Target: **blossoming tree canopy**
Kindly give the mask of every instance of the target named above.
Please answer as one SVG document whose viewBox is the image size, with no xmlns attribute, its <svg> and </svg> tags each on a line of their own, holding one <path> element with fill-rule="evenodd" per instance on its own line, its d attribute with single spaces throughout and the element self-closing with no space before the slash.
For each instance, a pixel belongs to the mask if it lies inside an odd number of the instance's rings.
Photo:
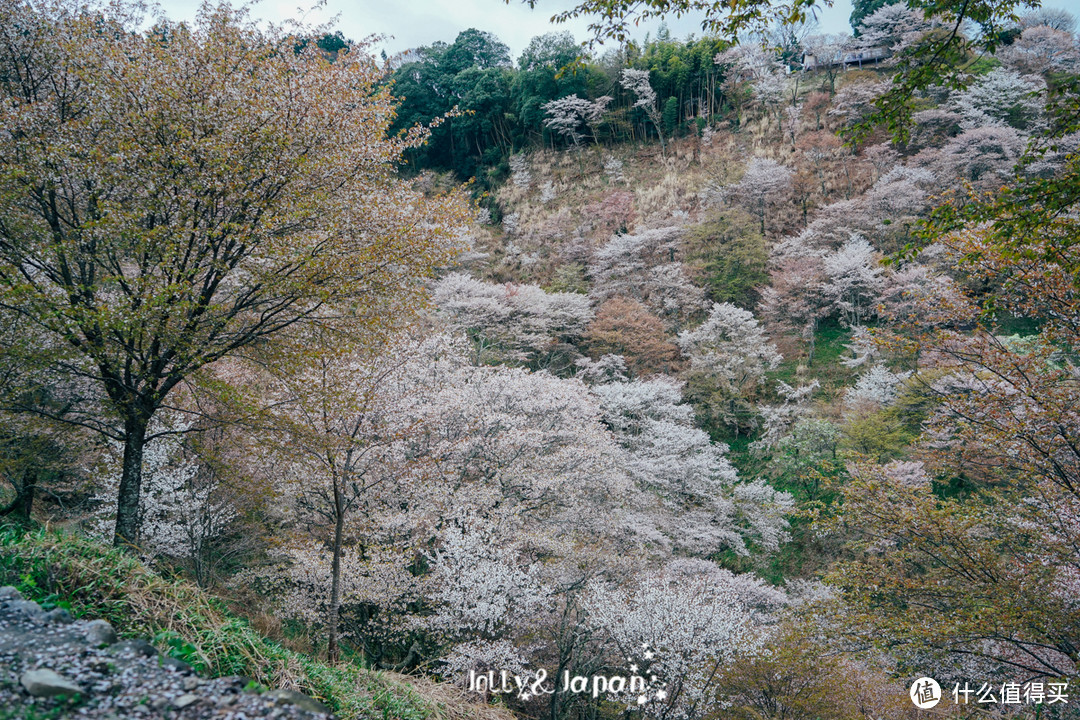
<svg viewBox="0 0 1080 720">
<path fill-rule="evenodd" d="M 299 321 L 351 314 L 350 331 L 368 337 L 414 302 L 416 281 L 446 257 L 461 207 L 456 199 L 427 200 L 396 178 L 392 168 L 403 150 L 424 139 L 422 129 L 387 139 L 395 108 L 375 63 L 360 47 L 329 57 L 278 28 L 263 29 L 227 5 L 203 7 L 192 25 L 163 22 L 142 33 L 133 6 L 121 4 L 98 9 L 58 0 L 40 5 L 4 0 L 0 5 L 0 94 L 0 309 L 26 318 L 50 339 L 36 345 L 42 362 L 79 380 L 98 402 L 80 404 L 63 418 L 124 442 L 124 469 L 119 489 L 116 542 L 138 542 L 142 452 L 151 419 L 174 389 L 202 367 Z"/>
</svg>

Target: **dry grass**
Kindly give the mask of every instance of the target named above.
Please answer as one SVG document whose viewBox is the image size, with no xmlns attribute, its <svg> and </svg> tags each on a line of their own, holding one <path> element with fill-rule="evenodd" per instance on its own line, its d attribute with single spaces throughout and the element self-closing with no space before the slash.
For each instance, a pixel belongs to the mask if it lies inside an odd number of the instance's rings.
<svg viewBox="0 0 1080 720">
<path fill-rule="evenodd" d="M 389 682 L 402 686 L 407 686 L 430 706 L 436 708 L 433 718 L 440 720 L 513 720 L 513 714 L 505 708 L 489 705 L 481 705 L 469 698 L 465 690 L 455 685 L 444 683 L 437 683 L 427 678 L 386 672 L 381 675 Z"/>
</svg>

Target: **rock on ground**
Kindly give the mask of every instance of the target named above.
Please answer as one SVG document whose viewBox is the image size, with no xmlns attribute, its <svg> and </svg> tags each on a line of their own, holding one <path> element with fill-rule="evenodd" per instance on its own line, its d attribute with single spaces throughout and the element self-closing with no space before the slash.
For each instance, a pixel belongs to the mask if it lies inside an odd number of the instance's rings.
<svg viewBox="0 0 1080 720">
<path fill-rule="evenodd" d="M 285 720 L 330 720 L 329 709 L 312 698 L 293 691 L 278 690 L 265 693 L 247 691 L 248 679 L 237 676 L 213 679 L 199 678 L 186 663 L 161 656 L 153 646 L 141 640 L 117 641 L 116 633 L 106 621 L 74 621 L 66 611 L 44 611 L 35 603 L 24 600 L 13 587 L 0 587 L 0 718 L 81 718 L 109 720 L 236 720 L 266 718 Z"/>
</svg>

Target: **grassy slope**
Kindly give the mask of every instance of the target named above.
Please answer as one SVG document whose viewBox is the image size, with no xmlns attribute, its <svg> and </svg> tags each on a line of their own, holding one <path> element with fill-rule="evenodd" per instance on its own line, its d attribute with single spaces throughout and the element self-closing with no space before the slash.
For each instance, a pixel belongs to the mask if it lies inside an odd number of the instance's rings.
<svg viewBox="0 0 1080 720">
<path fill-rule="evenodd" d="M 334 667 L 286 648 L 260 635 L 242 618 L 230 613 L 223 603 L 188 581 L 166 578 L 137 559 L 88 539 L 41 530 L 28 531 L 9 525 L 0 525 L 0 584 L 15 584 L 26 597 L 47 606 L 67 606 L 76 617 L 108 619 L 122 636 L 151 638 L 162 651 L 188 662 L 209 676 L 244 675 L 267 687 L 295 688 L 320 699 L 348 719 L 455 720 L 469 718 L 512 719 L 510 712 L 465 702 L 454 688 L 415 678 L 369 670 L 347 662 Z"/>
</svg>

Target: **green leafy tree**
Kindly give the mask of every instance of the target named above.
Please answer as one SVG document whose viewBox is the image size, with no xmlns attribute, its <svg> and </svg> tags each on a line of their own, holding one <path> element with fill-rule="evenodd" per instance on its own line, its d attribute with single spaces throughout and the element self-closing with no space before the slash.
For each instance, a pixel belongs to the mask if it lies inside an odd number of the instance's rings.
<svg viewBox="0 0 1080 720">
<path fill-rule="evenodd" d="M 673 136 L 679 124 L 679 106 L 678 99 L 672 95 L 664 102 L 662 114 L 662 122 L 666 135 Z"/>
<path fill-rule="evenodd" d="M 511 63 L 508 47 L 500 41 L 491 33 L 470 28 L 460 33 L 453 44 L 447 48 L 442 59 L 446 73 L 456 75 L 467 69 L 475 67 L 482 70 L 501 67 L 509 67 Z"/>
<path fill-rule="evenodd" d="M 429 142 L 408 152 L 409 159 L 419 167 L 452 170 L 464 179 L 476 174 L 481 162 L 493 163 L 513 147 L 513 135 L 510 88 L 511 64 L 508 47 L 490 33 L 469 29 L 460 33 L 453 44 L 439 42 L 412 51 L 413 60 L 399 67 L 390 78 L 395 93 L 402 101 L 392 131 L 405 132 L 417 125 L 435 125 Z"/>
<path fill-rule="evenodd" d="M 740 210 L 731 210 L 722 218 L 691 227 L 686 233 L 687 263 L 697 271 L 697 281 L 705 287 L 709 298 L 715 302 L 730 302 L 745 308 L 753 308 L 759 300 L 758 289 L 769 284 L 768 264 L 769 255 L 764 239 L 757 231 L 754 219 Z"/>
<path fill-rule="evenodd" d="M 520 130 L 524 139 L 542 143 L 547 136 L 543 125 L 546 115 L 544 107 L 548 102 L 574 94 L 580 97 L 589 97 L 587 69 L 573 67 L 581 50 L 569 32 L 543 34 L 533 38 L 518 60 L 519 70 L 513 84 L 513 103 Z"/>
</svg>

